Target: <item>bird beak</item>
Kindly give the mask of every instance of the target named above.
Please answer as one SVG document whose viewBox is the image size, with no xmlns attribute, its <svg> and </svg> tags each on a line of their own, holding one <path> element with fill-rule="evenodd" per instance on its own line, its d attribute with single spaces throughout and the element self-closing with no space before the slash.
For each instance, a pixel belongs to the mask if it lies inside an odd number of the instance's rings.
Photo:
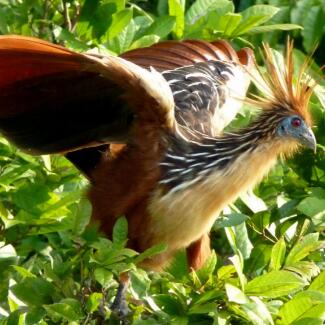
<svg viewBox="0 0 325 325">
<path fill-rule="evenodd" d="M 316 152 L 316 145 L 317 145 L 315 136 L 311 128 L 307 127 L 303 130 L 305 131 L 301 134 L 300 133 L 299 141 L 300 143 L 308 148 L 312 149 L 315 154 Z"/>
</svg>

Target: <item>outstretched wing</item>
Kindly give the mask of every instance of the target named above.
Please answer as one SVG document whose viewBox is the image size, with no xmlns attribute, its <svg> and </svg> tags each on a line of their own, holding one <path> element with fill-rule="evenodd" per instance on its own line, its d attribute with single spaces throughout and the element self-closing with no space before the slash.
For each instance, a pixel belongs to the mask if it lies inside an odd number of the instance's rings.
<svg viewBox="0 0 325 325">
<path fill-rule="evenodd" d="M 254 56 L 252 50 L 248 48 L 244 48 L 236 52 L 228 42 L 221 40 L 209 43 L 205 41 L 195 40 L 187 40 L 185 41 L 165 41 L 146 48 L 132 50 L 122 54 L 121 57 L 147 69 L 153 68 L 161 72 L 171 87 L 175 103 L 175 117 L 179 125 L 186 126 L 185 136 L 192 136 L 187 130 L 199 131 L 212 136 L 221 132 L 233 119 L 242 105 L 242 99 L 245 95 L 250 82 L 249 73 L 254 64 Z M 97 148 L 90 148 L 68 154 L 67 158 L 86 174 L 93 169 L 101 158 L 102 153 L 106 151 L 105 147 L 101 146 Z M 104 57 L 99 54 L 94 57 Z"/>
<path fill-rule="evenodd" d="M 139 114 L 153 113 L 152 119 L 162 126 L 165 122 L 170 128 L 174 121 L 173 110 L 173 99 L 170 93 L 171 87 L 176 103 L 176 118 L 179 123 L 207 133 L 217 133 L 233 118 L 241 104 L 229 91 L 232 82 L 240 79 L 235 71 L 238 66 L 251 67 L 253 60 L 252 52 L 248 49 L 243 49 L 237 52 L 227 43 L 223 41 L 210 43 L 202 41 L 163 42 L 148 48 L 134 50 L 121 55 L 126 59 L 144 68 L 153 67 L 159 71 L 165 71 L 164 76 L 171 86 L 163 82 L 157 73 L 149 73 L 121 59 L 110 57 L 76 53 L 61 47 L 38 39 L 15 36 L 1 36 L 0 44 L 0 131 L 18 146 L 32 153 L 70 152 L 67 157 L 83 171 L 87 173 L 95 166 L 105 148 L 102 143 L 129 142 L 131 126 L 135 117 L 139 122 Z M 204 70 L 204 83 L 192 75 L 192 69 Z M 244 78 L 243 82 L 233 88 L 246 92 L 248 81 Z M 155 110 L 145 109 L 143 102 L 157 109 L 158 115 Z M 219 75 L 210 69 L 216 64 L 219 68 Z M 173 73 L 177 73 L 181 77 L 175 82 Z M 184 88 L 178 93 L 179 86 Z M 230 66 L 231 73 L 226 74 Z"/>
<path fill-rule="evenodd" d="M 126 52 L 120 56 L 144 68 L 153 67 L 159 71 L 171 70 L 185 66 L 189 66 L 199 62 L 216 61 L 228 61 L 239 62 L 244 65 L 251 65 L 251 61 L 253 55 L 251 50 L 247 48 L 244 48 L 236 52 L 228 42 L 221 40 L 210 42 L 199 40 L 187 40 L 183 41 L 166 41 L 152 45 L 151 47 L 137 49 Z"/>
<path fill-rule="evenodd" d="M 174 101 L 168 84 L 158 72 L 146 70 L 121 58 L 110 56 L 99 58 L 90 55 L 76 53 L 56 45 L 33 38 L 10 36 L 1 36 L 0 41 L 0 132 L 19 147 L 31 153 L 40 154 L 71 151 L 79 148 L 88 147 L 110 142 L 128 142 L 131 128 L 133 124 L 151 123 L 159 127 L 172 129 L 174 124 Z"/>
<path fill-rule="evenodd" d="M 159 43 L 147 48 L 133 50 L 121 56 L 145 68 L 152 66 L 160 71 L 168 82 L 172 90 L 175 102 L 175 116 L 179 124 L 184 125 L 194 130 L 213 136 L 221 132 L 235 117 L 243 103 L 250 81 L 250 71 L 254 64 L 254 56 L 252 50 L 245 48 L 237 52 L 233 48 L 228 42 L 220 40 L 211 43 L 197 40 L 191 40 L 182 42 L 170 41 Z"/>
</svg>

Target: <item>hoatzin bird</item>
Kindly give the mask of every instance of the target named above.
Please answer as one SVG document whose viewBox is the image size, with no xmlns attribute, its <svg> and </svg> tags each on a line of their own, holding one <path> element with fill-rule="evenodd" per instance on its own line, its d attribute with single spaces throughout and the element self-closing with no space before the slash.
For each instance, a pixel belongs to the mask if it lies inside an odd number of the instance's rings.
<svg viewBox="0 0 325 325">
<path fill-rule="evenodd" d="M 307 64 L 302 67 L 295 84 L 293 78 L 292 43 L 288 44 L 284 67 L 279 67 L 269 47 L 265 46 L 264 52 L 267 73 L 263 76 L 255 71 L 253 52 L 247 48 L 237 52 L 226 42 L 183 41 L 177 42 L 167 41 L 145 49 L 133 50 L 119 57 L 77 53 L 38 39 L 3 35 L 0 39 L 0 130 L 3 135 L 20 148 L 32 154 L 63 153 L 90 179 L 88 196 L 93 205 L 93 218 L 100 221 L 103 229 L 109 236 L 117 217 L 125 214 L 129 225 L 129 246 L 140 251 L 159 243 L 167 244 L 167 251 L 144 262 L 145 267 L 158 270 L 164 268 L 181 248 L 187 249 L 189 265 L 194 268 L 200 267 L 210 253 L 208 234 L 215 220 L 226 205 L 234 201 L 239 195 L 259 182 L 275 163 L 279 155 L 292 154 L 301 145 L 315 149 L 316 143 L 307 106 L 313 89 L 305 75 Z M 232 133 L 220 132 L 234 117 L 241 105 L 251 78 L 256 79 L 265 94 L 250 101 L 261 108 L 259 115 L 247 126 Z"/>
</svg>

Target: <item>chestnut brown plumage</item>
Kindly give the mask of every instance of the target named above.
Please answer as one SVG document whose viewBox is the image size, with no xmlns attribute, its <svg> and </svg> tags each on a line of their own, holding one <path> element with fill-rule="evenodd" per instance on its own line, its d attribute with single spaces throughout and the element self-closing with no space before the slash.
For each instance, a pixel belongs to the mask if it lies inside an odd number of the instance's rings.
<svg viewBox="0 0 325 325">
<path fill-rule="evenodd" d="M 199 268 L 210 253 L 208 233 L 215 219 L 226 205 L 232 202 L 244 191 L 258 183 L 274 164 L 279 155 L 295 152 L 298 143 L 315 148 L 315 139 L 310 128 L 310 118 L 307 107 L 312 88 L 303 81 L 306 66 L 301 70 L 296 85 L 293 80 L 292 44 L 287 47 L 286 66 L 279 68 L 270 48 L 265 46 L 265 61 L 269 77 L 261 78 L 260 74 L 253 71 L 254 57 L 248 48 L 237 52 L 225 41 L 209 42 L 199 41 L 165 42 L 147 48 L 128 52 L 121 57 L 81 54 L 36 39 L 13 36 L 0 37 L 0 129 L 3 135 L 25 151 L 38 154 L 62 152 L 89 177 L 91 183 L 88 195 L 93 205 L 93 218 L 100 221 L 103 230 L 110 235 L 117 216 L 126 215 L 129 225 L 129 246 L 141 251 L 157 243 L 167 243 L 167 251 L 144 262 L 142 266 L 159 270 L 166 266 L 180 249 L 187 248 L 190 267 Z M 265 90 L 264 96 L 249 100 L 262 108 L 261 114 L 250 125 L 233 133 L 221 133 L 223 128 L 234 118 L 244 97 L 251 77 Z"/>
</svg>

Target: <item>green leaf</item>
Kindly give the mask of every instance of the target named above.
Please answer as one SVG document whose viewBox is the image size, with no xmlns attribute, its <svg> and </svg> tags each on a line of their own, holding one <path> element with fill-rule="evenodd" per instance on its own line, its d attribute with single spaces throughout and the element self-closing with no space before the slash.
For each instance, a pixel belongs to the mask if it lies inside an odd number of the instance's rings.
<svg viewBox="0 0 325 325">
<path fill-rule="evenodd" d="M 323 321 L 324 320 L 315 318 L 309 317 L 305 318 L 300 318 L 300 319 L 293 322 L 289 325 L 307 325 L 305 324 L 312 325 L 324 325 Z"/>
<path fill-rule="evenodd" d="M 3 9 L 5 8 L 1 8 L 0 11 L 0 30 L 2 34 L 10 34 L 10 32 L 7 20 L 7 14 L 6 10 Z"/>
<path fill-rule="evenodd" d="M 202 267 L 196 271 L 196 274 L 202 284 L 204 284 L 210 277 L 214 271 L 217 263 L 217 257 L 214 251 L 213 250 L 211 254 L 209 257 Z"/>
<path fill-rule="evenodd" d="M 234 31 L 233 30 L 232 36 L 238 36 L 248 32 L 250 30 L 254 27 L 255 27 L 264 23 L 272 18 L 279 10 L 280 9 L 269 5 L 256 5 L 250 7 L 242 12 L 241 11 L 242 21 Z"/>
<path fill-rule="evenodd" d="M 188 263 L 187 259 L 187 255 L 185 251 L 186 250 L 180 250 L 175 256 L 170 264 L 167 268 L 166 271 L 168 271 L 174 278 L 179 279 L 183 279 L 188 277 L 189 271 Z"/>
<path fill-rule="evenodd" d="M 143 297 L 148 296 L 148 291 L 150 287 L 151 282 L 146 272 L 140 269 L 135 270 L 137 271 L 131 271 L 130 274 L 131 280 L 130 284 L 136 296 L 135 298 L 137 299 L 141 299 Z"/>
<path fill-rule="evenodd" d="M 85 316 L 82 311 L 81 305 L 79 301 L 75 299 L 69 298 L 61 300 L 61 302 L 49 305 L 45 305 L 44 307 L 51 316 L 51 317 L 58 318 L 56 317 L 69 321 L 77 321 L 84 318 Z"/>
<path fill-rule="evenodd" d="M 135 16 L 132 21 L 134 22 L 136 27 L 136 31 L 138 32 L 137 37 L 138 35 L 143 36 L 144 34 L 148 34 L 146 31 L 146 29 L 150 27 L 154 22 L 155 20 L 150 17 L 150 16 Z"/>
<path fill-rule="evenodd" d="M 249 301 L 248 299 L 242 291 L 238 288 L 228 283 L 226 283 L 225 286 L 226 293 L 228 298 L 230 302 L 234 302 L 239 304 L 243 304 L 248 302 Z"/>
<path fill-rule="evenodd" d="M 86 306 L 88 311 L 88 312 L 92 313 L 96 311 L 97 310 L 99 305 L 100 305 L 101 301 L 103 298 L 103 294 L 98 292 L 93 292 L 95 293 L 90 294 L 89 298 L 88 298 Z"/>
<path fill-rule="evenodd" d="M 321 199 L 316 197 L 308 197 L 304 199 L 298 204 L 297 209 L 301 212 L 310 217 L 312 217 L 318 213 L 324 211 L 325 209 L 325 199 Z"/>
<path fill-rule="evenodd" d="M 308 234 L 300 239 L 294 246 L 289 253 L 286 259 L 285 265 L 291 265 L 301 260 L 307 256 L 308 256 L 310 252 L 317 250 L 323 247 L 324 247 L 324 242 L 322 242 L 318 241 L 319 235 L 319 233 L 310 233 L 312 234 Z"/>
<path fill-rule="evenodd" d="M 226 11 L 223 13 L 232 12 L 234 11 L 234 6 L 232 2 L 228 0 L 196 0 L 187 11 L 186 14 L 185 18 L 186 20 L 186 24 L 191 25 L 192 25 L 199 19 L 209 14 L 209 12 L 214 11 L 218 11 L 220 7 L 221 8 Z"/>
<path fill-rule="evenodd" d="M 284 261 L 286 250 L 286 246 L 285 241 L 283 237 L 281 237 L 273 247 L 272 249 L 270 263 L 270 270 L 279 270 L 281 267 Z"/>
<path fill-rule="evenodd" d="M 112 240 L 113 238 L 113 243 L 120 247 L 123 247 L 125 244 L 127 240 L 128 232 L 128 226 L 127 219 L 124 217 L 120 217 L 116 222 L 113 228 L 113 233 Z"/>
<path fill-rule="evenodd" d="M 319 101 L 322 106 L 323 109 L 325 109 L 325 87 L 321 85 L 316 85 L 314 88 L 314 92 L 317 97 Z"/>
<path fill-rule="evenodd" d="M 78 23 L 77 23 L 76 27 L 76 31 L 79 36 L 82 36 L 86 34 L 89 27 L 90 23 L 100 3 L 100 0 L 85 0 L 84 4 L 83 4 Z"/>
<path fill-rule="evenodd" d="M 302 277 L 309 281 L 319 273 L 319 267 L 312 261 L 298 261 L 293 264 L 285 266 L 285 269 L 300 275 Z"/>
<path fill-rule="evenodd" d="M 260 317 L 264 324 L 267 324 L 274 325 L 274 324 L 270 310 L 269 310 L 267 305 L 260 299 L 257 297 L 250 297 L 250 300 L 254 302 L 252 303 L 246 304 L 242 307 L 250 308 Z"/>
<path fill-rule="evenodd" d="M 228 13 L 220 17 L 220 18 L 218 31 L 222 32 L 225 37 L 229 37 L 233 35 L 233 33 L 239 25 L 242 18 L 240 14 L 232 13 Z"/>
<path fill-rule="evenodd" d="M 41 324 L 41 320 L 46 316 L 46 311 L 42 308 L 35 307 L 37 308 L 30 307 L 32 308 L 29 308 L 27 313 L 26 314 L 25 322 L 24 325 L 30 325 Z"/>
<path fill-rule="evenodd" d="M 235 268 L 239 278 L 240 284 L 242 289 L 244 288 L 247 282 L 247 280 L 243 272 L 243 259 L 240 252 L 239 251 L 236 255 L 229 257 L 230 262 L 231 261 Z"/>
<path fill-rule="evenodd" d="M 241 14 L 243 18 L 243 20 L 245 20 L 251 17 L 265 17 L 259 22 L 263 23 L 271 19 L 275 14 L 279 12 L 280 9 L 274 6 L 268 5 L 254 5 L 241 12 Z"/>
<path fill-rule="evenodd" d="M 88 199 L 82 198 L 78 205 L 77 212 L 75 218 L 75 224 L 73 230 L 74 233 L 79 235 L 83 233 L 86 227 L 89 223 L 91 218 L 92 206 Z"/>
<path fill-rule="evenodd" d="M 112 20 L 112 22 L 110 26 L 107 34 L 106 34 L 108 39 L 113 39 L 114 37 L 119 35 L 122 31 L 130 22 L 132 18 L 133 14 L 133 10 L 131 9 L 125 9 L 121 11 L 120 11 L 113 15 Z"/>
<path fill-rule="evenodd" d="M 205 314 L 205 315 L 211 312 L 212 313 L 214 313 L 216 309 L 216 303 L 205 303 L 207 304 L 195 305 L 189 309 L 188 313 L 191 314 Z"/>
<path fill-rule="evenodd" d="M 244 259 L 246 259 L 249 257 L 252 250 L 253 246 L 248 236 L 246 225 L 247 224 L 243 223 L 242 224 L 229 228 L 225 228 L 225 233 L 226 231 L 227 238 L 232 248 L 235 253 L 239 250 L 241 253 Z"/>
<path fill-rule="evenodd" d="M 310 8 L 305 13 L 303 21 L 303 25 L 304 29 L 302 30 L 303 42 L 304 47 L 307 52 L 311 52 L 315 48 L 323 33 L 325 15 L 321 6 L 314 6 Z"/>
<path fill-rule="evenodd" d="M 120 54 L 128 50 L 130 47 L 135 37 L 136 31 L 137 30 L 136 25 L 134 19 L 132 19 L 128 25 L 121 31 L 121 33 L 110 41 L 108 43 L 109 49 L 113 51 L 118 54 Z"/>
<path fill-rule="evenodd" d="M 175 36 L 179 39 L 183 37 L 184 31 L 185 20 L 184 19 L 184 8 L 180 0 L 168 0 L 169 11 L 169 15 L 175 17 L 176 21 L 176 22 L 175 26 L 173 30 L 175 34 Z"/>
<path fill-rule="evenodd" d="M 297 1 L 290 11 L 290 21 L 296 24 L 301 24 L 307 12 L 311 5 L 311 1 L 309 0 L 299 0 L 301 1 Z"/>
<path fill-rule="evenodd" d="M 146 35 L 155 35 L 160 37 L 158 38 L 163 38 L 167 36 L 174 28 L 176 22 L 176 18 L 175 17 L 167 16 L 161 16 L 163 17 L 158 17 L 150 27 L 146 30 L 145 31 Z"/>
<path fill-rule="evenodd" d="M 159 294 L 154 297 L 154 299 L 157 305 L 164 310 L 167 314 L 172 315 L 181 315 L 184 313 L 184 309 L 182 304 L 181 303 L 177 298 L 177 296 L 166 294 Z"/>
<path fill-rule="evenodd" d="M 76 38 L 74 34 L 65 29 L 60 27 L 61 26 L 56 26 L 53 30 L 53 32 L 57 40 L 66 42 L 66 45 L 70 48 L 76 51 L 87 51 L 88 49 L 87 45 L 82 42 Z"/>
<path fill-rule="evenodd" d="M 218 217 L 216 221 L 215 222 L 214 227 L 219 228 L 227 227 L 236 226 L 242 223 L 248 219 L 249 218 L 247 215 L 240 213 L 230 213 L 232 214 L 225 215 Z"/>
<path fill-rule="evenodd" d="M 263 200 L 259 197 L 255 195 L 252 191 L 248 191 L 250 192 L 243 193 L 240 197 L 240 198 L 244 203 L 252 212 L 256 213 L 269 210 L 268 209 L 267 206 Z"/>
<path fill-rule="evenodd" d="M 306 292 L 301 292 L 296 295 L 291 299 L 283 305 L 279 312 L 279 314 L 282 320 L 283 324 L 288 325 L 302 318 L 306 318 L 310 317 L 314 318 L 325 319 L 325 294 L 321 294 L 313 291 L 304 291 Z"/>
<path fill-rule="evenodd" d="M 113 0 L 113 1 L 116 6 L 117 11 L 121 11 L 121 10 L 125 9 L 126 5 L 126 0 Z"/>
<path fill-rule="evenodd" d="M 117 8 L 116 4 L 111 2 L 106 2 L 108 3 L 101 3 L 97 8 L 95 12 L 92 16 L 90 20 L 90 24 L 89 31 L 87 34 L 89 38 L 94 38 L 98 40 L 102 39 L 107 39 L 108 37 L 107 35 L 112 25 L 113 14 L 117 12 Z M 105 35 L 105 37 L 102 36 Z M 91 31 L 90 35 L 89 34 Z"/>
<path fill-rule="evenodd" d="M 17 254 L 14 247 L 10 244 L 8 245 L 7 245 L 0 247 L 0 259 L 5 259 L 15 257 L 17 256 Z"/>
<path fill-rule="evenodd" d="M 304 287 L 306 283 L 302 278 L 293 273 L 288 271 L 281 270 L 279 271 L 272 271 L 270 272 L 255 278 L 247 283 L 245 290 L 245 295 L 262 296 L 270 298 L 274 298 L 289 294 L 298 290 Z"/>
<path fill-rule="evenodd" d="M 35 171 L 32 170 L 35 169 L 35 166 L 31 164 L 24 164 L 26 165 L 16 166 L 11 166 L 11 167 L 8 171 L 4 170 L 0 176 L 0 185 L 5 186 L 3 185 L 8 185 L 20 179 L 28 178 L 32 178 L 35 177 Z"/>
<path fill-rule="evenodd" d="M 42 278 L 26 277 L 28 278 L 23 279 L 20 283 L 16 284 L 12 287 L 11 286 L 11 290 L 15 295 L 15 296 L 24 302 L 28 305 L 39 306 L 46 304 L 52 303 L 52 295 L 55 291 L 55 290 L 52 284 Z"/>
<path fill-rule="evenodd" d="M 37 207 L 38 205 L 47 201 L 50 199 L 49 190 L 46 185 L 36 184 L 29 184 L 29 185 L 19 188 L 19 190 L 14 193 L 13 197 L 13 201 L 21 208 L 30 212 L 40 211 Z"/>
<path fill-rule="evenodd" d="M 263 269 L 269 264 L 271 253 L 272 245 L 258 244 L 255 243 L 255 245 L 251 253 L 250 258 L 247 264 L 246 265 L 246 272 L 251 273 L 255 273 L 260 274 Z"/>
<path fill-rule="evenodd" d="M 283 30 L 285 31 L 297 29 L 302 29 L 302 26 L 294 24 L 273 24 L 271 25 L 267 25 L 259 26 L 251 28 L 248 32 L 251 34 L 264 33 L 266 33 L 278 30 Z"/>
<path fill-rule="evenodd" d="M 30 277 L 35 278 L 36 276 L 28 270 L 20 266 L 15 265 L 11 266 L 24 278 L 26 277 Z"/>
<path fill-rule="evenodd" d="M 102 287 L 106 288 L 110 285 L 113 278 L 113 275 L 111 271 L 107 270 L 104 268 L 96 268 L 94 272 L 94 276 L 97 282 L 98 281 L 101 285 Z"/>
<path fill-rule="evenodd" d="M 158 42 L 160 38 L 156 35 L 146 35 L 144 36 L 132 43 L 131 47 L 129 48 L 130 50 L 133 49 L 145 47 L 148 47 Z"/>
<path fill-rule="evenodd" d="M 232 265 L 227 265 L 220 267 L 217 272 L 218 278 L 220 280 L 227 280 L 227 279 L 232 277 L 232 276 L 236 271 L 235 267 Z"/>
<path fill-rule="evenodd" d="M 158 244 L 147 249 L 136 257 L 134 260 L 134 264 L 135 262 L 136 264 L 141 262 L 147 258 L 149 258 L 161 253 L 162 253 L 167 250 L 167 245 L 165 244 Z"/>
<path fill-rule="evenodd" d="M 208 291 L 207 291 L 203 293 L 199 296 L 197 300 L 194 301 L 195 304 L 202 304 L 210 301 L 215 302 L 216 300 L 221 298 L 224 297 L 224 293 L 215 289 L 212 290 Z"/>
<path fill-rule="evenodd" d="M 236 239 L 236 245 L 237 247 L 240 251 L 244 259 L 245 259 L 249 258 L 252 250 L 253 246 L 249 238 L 247 229 L 246 224 L 244 221 L 243 223 L 233 227 Z"/>
<path fill-rule="evenodd" d="M 317 291 L 317 290 L 321 292 L 325 293 L 325 270 L 323 270 L 313 281 L 309 287 L 309 290 L 313 290 Z"/>
</svg>

